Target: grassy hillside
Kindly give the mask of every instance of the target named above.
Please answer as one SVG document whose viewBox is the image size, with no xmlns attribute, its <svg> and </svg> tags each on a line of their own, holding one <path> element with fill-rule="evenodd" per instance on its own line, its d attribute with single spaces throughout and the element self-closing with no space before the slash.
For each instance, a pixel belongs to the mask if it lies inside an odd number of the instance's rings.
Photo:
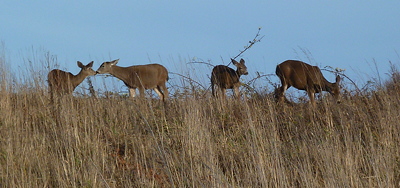
<svg viewBox="0 0 400 188">
<path fill-rule="evenodd" d="M 392 78 L 381 88 L 370 91 L 345 96 L 341 104 L 332 104 L 328 97 L 319 101 L 317 109 L 312 110 L 307 103 L 279 106 L 269 96 L 248 98 L 240 101 L 232 99 L 223 102 L 212 99 L 209 95 L 172 98 L 164 104 L 155 99 L 132 100 L 121 97 L 96 98 L 92 97 L 62 97 L 55 104 L 50 104 L 47 88 L 34 83 L 18 86 L 6 76 L 4 69 L 1 79 L 0 116 L 0 187 L 7 187 L 398 187 L 400 180 L 400 93 L 396 71 L 392 74 Z M 44 80 L 36 77 L 31 80 Z"/>
</svg>

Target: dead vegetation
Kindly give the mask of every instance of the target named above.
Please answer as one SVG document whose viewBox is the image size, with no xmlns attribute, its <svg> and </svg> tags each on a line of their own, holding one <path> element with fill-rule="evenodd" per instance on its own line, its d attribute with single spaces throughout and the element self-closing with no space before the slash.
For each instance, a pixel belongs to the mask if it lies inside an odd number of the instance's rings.
<svg viewBox="0 0 400 188">
<path fill-rule="evenodd" d="M 345 96 L 341 104 L 332 103 L 328 98 L 323 97 L 318 101 L 316 110 L 310 111 L 309 104 L 300 102 L 290 105 L 276 105 L 272 94 L 260 95 L 248 95 L 242 100 L 228 99 L 224 101 L 214 100 L 209 92 L 198 97 L 189 93 L 198 91 L 188 89 L 184 91 L 190 97 L 175 97 L 173 92 L 165 104 L 156 99 L 134 100 L 124 97 L 78 97 L 66 96 L 58 99 L 58 103 L 50 105 L 46 87 L 36 87 L 29 85 L 17 85 L 5 77 L 1 77 L 0 120 L 0 187 L 7 187 L 398 187 L 400 180 L 400 99 L 398 83 L 398 72 L 392 67 L 391 78 L 381 87 Z"/>
</svg>

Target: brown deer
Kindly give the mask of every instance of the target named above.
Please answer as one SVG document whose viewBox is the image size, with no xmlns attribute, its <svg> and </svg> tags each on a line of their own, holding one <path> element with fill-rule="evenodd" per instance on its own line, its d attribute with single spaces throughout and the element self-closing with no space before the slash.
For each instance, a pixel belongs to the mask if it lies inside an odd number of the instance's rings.
<svg viewBox="0 0 400 188">
<path fill-rule="evenodd" d="M 155 64 L 139 65 L 127 67 L 122 67 L 115 65 L 118 63 L 119 59 L 108 62 L 104 62 L 99 68 L 96 72 L 99 74 L 104 74 L 108 73 L 122 80 L 129 89 L 130 95 L 131 97 L 135 97 L 136 93 L 136 88 L 138 88 L 140 93 L 140 97 L 144 97 L 145 93 L 143 92 L 147 89 L 153 89 L 159 96 L 160 100 L 164 101 L 168 96 L 168 91 L 166 85 L 166 83 L 169 78 L 167 69 L 163 66 L 159 64 Z"/>
<path fill-rule="evenodd" d="M 233 59 L 231 59 L 231 61 L 237 68 L 236 72 L 235 70 L 224 65 L 218 65 L 213 68 L 211 78 L 211 83 L 212 93 L 215 98 L 217 96 L 215 88 L 215 85 L 219 87 L 222 96 L 225 100 L 226 94 L 226 89 L 233 89 L 235 95 L 238 99 L 240 97 L 239 88 L 241 84 L 239 79 L 241 75 L 247 75 L 248 73 L 247 68 L 243 59 L 240 60 L 240 63 Z"/>
<path fill-rule="evenodd" d="M 63 71 L 58 69 L 54 69 L 48 73 L 48 80 L 49 90 L 51 97 L 52 101 L 53 99 L 54 94 L 62 95 L 63 94 L 72 94 L 75 88 L 88 76 L 94 75 L 97 73 L 91 68 L 93 65 L 93 61 L 86 65 L 84 65 L 79 61 L 77 61 L 77 65 L 81 68 L 81 71 L 76 75 L 71 74 L 73 73 Z"/>
<path fill-rule="evenodd" d="M 306 63 L 300 61 L 294 60 L 288 60 L 276 66 L 276 75 L 280 78 L 282 86 L 276 90 L 276 96 L 279 101 L 283 102 L 284 98 L 284 94 L 287 89 L 292 86 L 298 89 L 307 91 L 311 104 L 315 106 L 315 93 L 318 93 L 322 91 L 326 91 L 330 93 L 335 98 L 338 103 L 340 90 L 339 86 L 340 78 L 338 75 L 335 83 L 331 83 L 326 80 L 322 74 L 320 69 L 316 66 L 312 66 Z"/>
</svg>

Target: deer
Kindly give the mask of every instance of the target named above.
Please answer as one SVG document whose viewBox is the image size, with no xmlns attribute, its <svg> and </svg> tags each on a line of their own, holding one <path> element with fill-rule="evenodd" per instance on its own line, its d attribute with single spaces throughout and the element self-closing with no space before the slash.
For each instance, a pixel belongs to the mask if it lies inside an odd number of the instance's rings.
<svg viewBox="0 0 400 188">
<path fill-rule="evenodd" d="M 215 87 L 217 85 L 219 89 L 223 99 L 227 98 L 226 97 L 226 89 L 233 89 L 235 97 L 238 98 L 240 97 L 239 88 L 241 84 L 240 80 L 240 76 L 243 75 L 248 75 L 247 66 L 246 68 L 245 62 L 242 58 L 239 62 L 235 61 L 237 60 L 231 59 L 231 61 L 237 68 L 236 72 L 234 69 L 224 65 L 218 65 L 213 68 L 211 78 L 211 83 L 212 95 L 217 98 L 217 93 Z"/>
<path fill-rule="evenodd" d="M 284 94 L 286 90 L 292 86 L 297 89 L 306 91 L 310 99 L 310 103 L 314 106 L 316 105 L 315 100 L 315 93 L 319 93 L 322 91 L 326 91 L 330 93 L 339 104 L 339 99 L 340 89 L 339 84 L 341 79 L 339 75 L 337 75 L 335 83 L 331 83 L 326 80 L 318 66 L 313 66 L 298 60 L 287 60 L 276 66 L 276 74 L 280 79 L 281 83 L 281 87 L 276 89 L 275 97 L 279 100 L 277 101 L 283 102 L 284 98 Z"/>
<path fill-rule="evenodd" d="M 165 101 L 169 94 L 165 83 L 169 80 L 168 74 L 168 70 L 164 66 L 157 64 L 138 65 L 126 67 L 122 67 L 115 65 L 119 62 L 119 58 L 115 60 L 106 62 L 103 62 L 96 72 L 99 74 L 110 74 L 115 77 L 123 81 L 128 88 L 130 97 L 135 98 L 136 96 L 136 89 L 138 88 L 141 97 L 143 98 L 145 94 L 145 90 L 149 89 L 153 89 L 158 95 L 161 101 Z"/>
<path fill-rule="evenodd" d="M 75 89 L 86 77 L 91 76 L 96 74 L 96 73 L 92 68 L 94 62 L 92 61 L 86 65 L 84 65 L 79 61 L 77 61 L 77 65 L 81 68 L 80 72 L 76 75 L 74 75 L 70 72 L 62 71 L 64 70 L 55 69 L 51 70 L 48 74 L 48 82 L 50 95 L 52 101 L 54 94 L 60 95 L 71 94 L 72 94 Z"/>
</svg>

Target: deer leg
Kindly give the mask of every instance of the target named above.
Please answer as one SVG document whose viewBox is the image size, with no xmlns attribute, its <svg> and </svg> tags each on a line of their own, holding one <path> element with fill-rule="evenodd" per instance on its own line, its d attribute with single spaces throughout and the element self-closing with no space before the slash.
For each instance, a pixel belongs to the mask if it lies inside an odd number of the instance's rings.
<svg viewBox="0 0 400 188">
<path fill-rule="evenodd" d="M 240 97 L 240 94 L 239 87 L 234 87 L 234 94 L 237 99 L 241 98 Z"/>
<path fill-rule="evenodd" d="M 154 88 L 154 90 L 158 95 L 160 99 L 160 100 L 164 101 L 164 95 L 161 91 L 160 86 L 158 86 Z"/>
<path fill-rule="evenodd" d="M 282 102 L 281 103 L 285 101 L 284 98 L 285 100 L 285 92 L 288 88 L 288 85 L 287 85 L 283 83 L 282 82 L 282 86 L 281 87 L 277 89 L 276 96 L 276 97 L 278 100 L 278 102 Z"/>
<path fill-rule="evenodd" d="M 221 98 L 224 99 L 226 98 L 226 89 L 221 87 L 220 89 L 221 91 Z"/>
<path fill-rule="evenodd" d="M 313 91 L 307 91 L 310 99 L 310 103 L 315 107 L 316 106 L 315 97 L 315 92 Z"/>
<path fill-rule="evenodd" d="M 139 92 L 140 96 L 138 97 L 143 98 L 145 97 L 145 89 L 142 87 L 137 88 L 139 89 Z"/>
<path fill-rule="evenodd" d="M 286 85 L 282 85 L 284 86 L 280 89 L 282 89 L 281 96 L 281 100 L 284 101 L 285 97 L 285 93 L 288 88 L 288 85 L 284 84 Z"/>
<path fill-rule="evenodd" d="M 166 83 L 162 84 L 159 86 L 163 94 L 164 100 L 168 98 L 169 94 L 168 90 L 165 84 Z"/>
<path fill-rule="evenodd" d="M 129 91 L 130 97 L 134 98 L 136 95 L 136 89 L 134 88 L 129 88 Z"/>
<path fill-rule="evenodd" d="M 213 97 L 216 97 L 215 88 L 215 86 L 212 82 L 211 86 L 212 92 Z"/>
</svg>

